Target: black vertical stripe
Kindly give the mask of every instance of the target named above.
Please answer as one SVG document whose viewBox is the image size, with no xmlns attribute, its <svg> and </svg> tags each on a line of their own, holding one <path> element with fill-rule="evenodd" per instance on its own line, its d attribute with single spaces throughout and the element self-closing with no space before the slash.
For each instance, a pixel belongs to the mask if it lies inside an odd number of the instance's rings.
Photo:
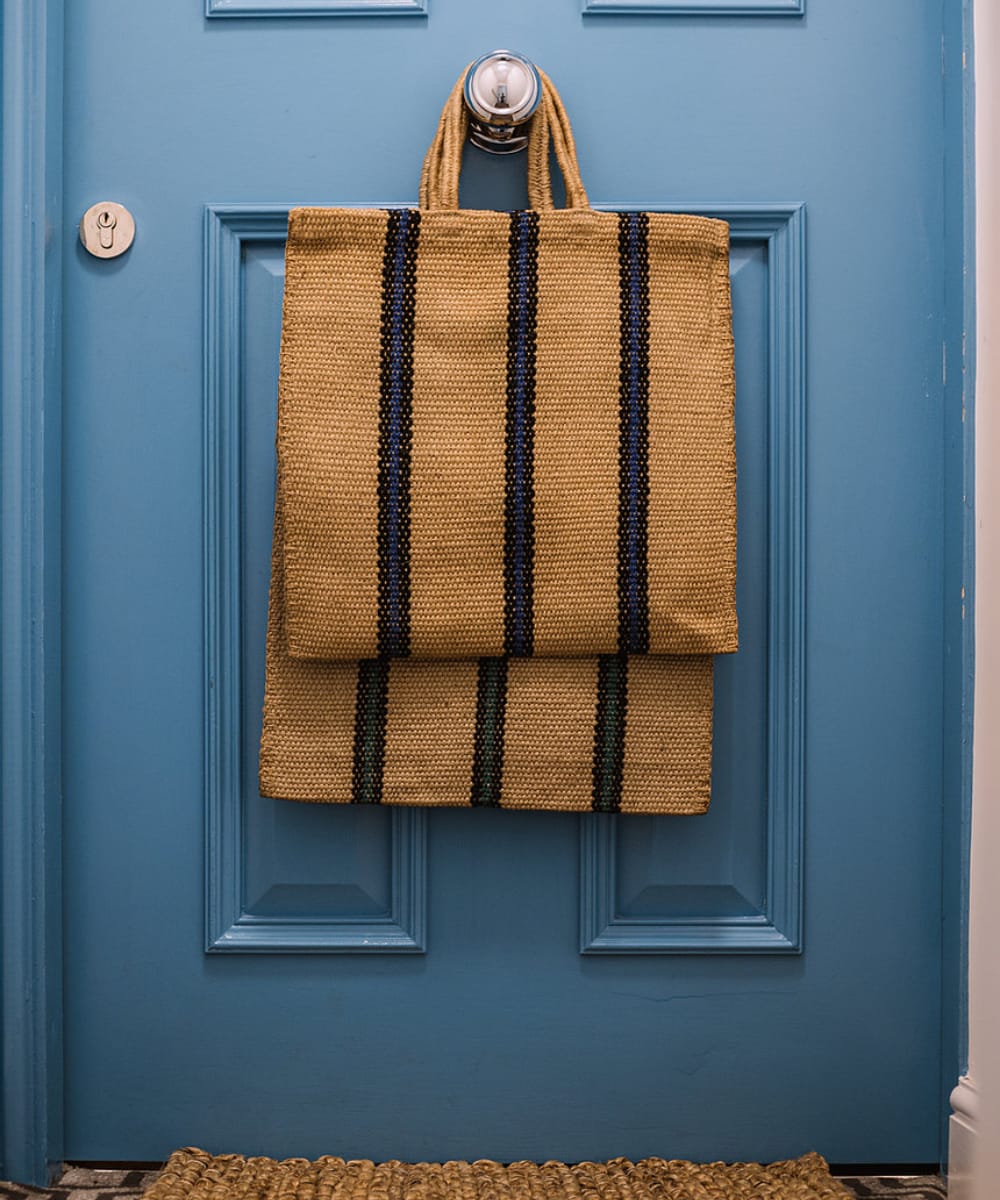
<svg viewBox="0 0 1000 1200">
<path fill-rule="evenodd" d="M 619 218 L 620 330 L 618 569 L 619 652 L 647 653 L 649 649 L 648 569 L 648 503 L 649 485 L 648 462 L 649 346 L 648 217 L 646 213 L 620 213 Z"/>
<path fill-rule="evenodd" d="M 386 743 L 390 663 L 387 659 L 359 661 L 357 673 L 352 780 L 352 802 L 358 804 L 378 804 L 382 802 Z"/>
<path fill-rule="evenodd" d="M 412 435 L 413 355 L 417 257 L 420 222 L 419 211 L 403 209 L 388 212 L 383 262 L 380 338 L 380 378 L 378 476 L 378 652 L 380 656 L 407 656 L 410 650 L 410 482 Z"/>
<path fill-rule="evenodd" d="M 592 808 L 596 811 L 615 812 L 620 810 L 622 790 L 627 720 L 627 703 L 628 659 L 626 655 L 604 655 L 598 659 L 598 680 L 594 732 Z"/>
<path fill-rule="evenodd" d="M 532 211 L 511 212 L 508 245 L 508 294 L 505 492 L 505 653 L 524 657 L 533 653 L 534 441 L 538 247 L 538 214 Z"/>
<path fill-rule="evenodd" d="M 474 739 L 474 753 L 471 788 L 471 805 L 499 807 L 501 801 L 503 768 L 508 665 L 506 658 L 481 658 L 478 665 L 477 692 Z"/>
</svg>

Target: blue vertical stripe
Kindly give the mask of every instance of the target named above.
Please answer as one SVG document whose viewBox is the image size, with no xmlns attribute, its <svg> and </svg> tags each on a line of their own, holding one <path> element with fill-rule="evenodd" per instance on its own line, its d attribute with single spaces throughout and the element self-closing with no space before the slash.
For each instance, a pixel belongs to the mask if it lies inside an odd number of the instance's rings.
<svg viewBox="0 0 1000 1200">
<path fill-rule="evenodd" d="M 515 655 L 531 655 L 533 646 L 533 554 L 534 550 L 533 475 L 533 452 L 535 397 L 535 348 L 537 313 L 537 268 L 538 216 L 532 211 L 511 213 L 508 265 L 508 326 L 505 537 L 505 653 Z"/>
<path fill-rule="evenodd" d="M 388 586 L 389 640 L 397 645 L 402 639 L 400 603 L 400 523 L 402 415 L 403 375 L 403 321 L 405 286 L 404 273 L 407 231 L 410 217 L 409 211 L 401 211 L 396 241 L 391 285 L 390 350 L 390 379 L 388 403 L 389 444 L 388 465 L 388 512 L 387 549 L 389 560 Z"/>
<path fill-rule="evenodd" d="M 383 269 L 381 336 L 378 504 L 379 591 L 378 604 L 378 652 L 380 656 L 404 656 L 409 653 L 410 637 L 410 467 L 412 436 L 413 351 L 416 267 L 420 212 L 413 210 L 393 210 L 388 214 Z"/>
<path fill-rule="evenodd" d="M 619 216 L 620 313 L 620 391 L 618 595 L 619 601 L 619 651 L 645 654 L 649 648 L 648 599 L 648 371 L 649 345 L 648 248 L 648 215 L 643 213 L 624 213 Z"/>
<path fill-rule="evenodd" d="M 639 623 L 639 533 L 640 417 L 639 410 L 641 342 L 645 331 L 642 324 L 642 286 L 637 218 L 639 214 L 629 214 L 629 340 L 630 344 L 629 367 L 628 477 L 628 539 L 629 643 L 633 647 L 640 636 Z"/>
</svg>

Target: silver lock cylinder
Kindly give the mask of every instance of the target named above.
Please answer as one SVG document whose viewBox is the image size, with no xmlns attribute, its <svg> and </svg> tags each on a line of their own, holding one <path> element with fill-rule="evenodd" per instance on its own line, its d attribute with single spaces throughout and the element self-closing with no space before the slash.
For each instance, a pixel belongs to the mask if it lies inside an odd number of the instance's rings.
<svg viewBox="0 0 1000 1200">
<path fill-rule="evenodd" d="M 496 50 L 480 57 L 468 70 L 464 85 L 465 101 L 470 113 L 470 140 L 481 149 L 497 154 L 515 153 L 527 145 L 526 125 L 540 103 L 542 92 L 541 81 L 535 65 L 522 55 L 509 50 Z"/>
<path fill-rule="evenodd" d="M 134 220 L 128 210 L 120 204 L 113 202 L 101 202 L 90 207 L 81 220 L 79 230 L 81 242 L 90 253 L 101 258 L 111 258 L 122 254 L 131 246 L 135 232 Z"/>
</svg>

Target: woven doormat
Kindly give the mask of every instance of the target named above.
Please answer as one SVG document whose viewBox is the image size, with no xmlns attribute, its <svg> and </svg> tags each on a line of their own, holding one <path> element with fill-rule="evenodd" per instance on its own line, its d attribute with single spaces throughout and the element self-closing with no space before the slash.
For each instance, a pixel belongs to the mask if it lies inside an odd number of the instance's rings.
<svg viewBox="0 0 1000 1200">
<path fill-rule="evenodd" d="M 773 1164 L 705 1164 L 656 1158 L 578 1164 L 517 1162 L 506 1165 L 490 1161 L 409 1164 L 393 1161 L 377 1164 L 370 1161 L 323 1157 L 316 1160 L 212 1155 L 194 1147 L 176 1150 L 143 1200 L 852 1200 L 852 1194 L 831 1177 L 826 1161 L 817 1153 Z"/>
</svg>

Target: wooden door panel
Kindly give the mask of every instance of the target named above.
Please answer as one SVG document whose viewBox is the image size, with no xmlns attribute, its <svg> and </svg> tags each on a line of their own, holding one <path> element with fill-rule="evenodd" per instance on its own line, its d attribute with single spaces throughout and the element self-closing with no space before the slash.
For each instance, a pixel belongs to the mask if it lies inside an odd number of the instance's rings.
<svg viewBox="0 0 1000 1200">
<path fill-rule="evenodd" d="M 774 0 L 534 1 L 402 0 L 213 0 L 127 6 L 84 0 L 66 7 L 65 212 L 77 215 L 105 196 L 128 205 L 138 224 L 133 249 L 113 263 L 90 259 L 68 227 L 64 239 L 64 688 L 67 1158 L 159 1159 L 181 1143 L 254 1153 L 393 1157 L 777 1157 L 815 1146 L 840 1161 L 934 1159 L 939 1129 L 944 470 L 942 361 L 948 255 L 943 200 L 941 4 L 910 0 Z M 285 218 L 292 203 L 410 204 L 443 98 L 465 62 L 503 42 L 528 54 L 552 74 L 570 107 L 591 199 L 603 207 L 681 208 L 730 220 L 737 369 L 740 653 L 718 664 L 712 810 L 703 818 L 611 818 L 538 813 L 342 809 L 260 799 L 255 790 L 274 478 L 273 442 Z M 462 194 L 467 207 L 523 206 L 523 164 L 468 152 Z"/>
</svg>

